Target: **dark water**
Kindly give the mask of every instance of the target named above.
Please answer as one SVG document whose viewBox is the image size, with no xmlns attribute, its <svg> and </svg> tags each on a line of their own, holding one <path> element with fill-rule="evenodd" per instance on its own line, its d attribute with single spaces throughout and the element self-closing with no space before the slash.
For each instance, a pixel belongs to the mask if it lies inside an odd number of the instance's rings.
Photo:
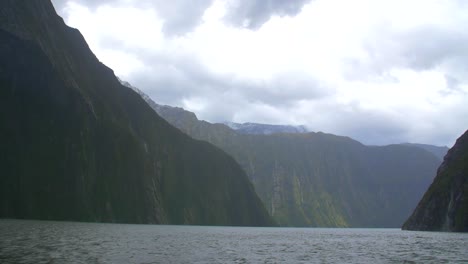
<svg viewBox="0 0 468 264">
<path fill-rule="evenodd" d="M 309 228 L 257 228 L 176 226 L 102 224 L 84 223 L 6 220 L 0 220 L 0 263 L 468 263 L 468 234 L 452 233 L 410 232 L 393 229 L 331 229 Z"/>
</svg>

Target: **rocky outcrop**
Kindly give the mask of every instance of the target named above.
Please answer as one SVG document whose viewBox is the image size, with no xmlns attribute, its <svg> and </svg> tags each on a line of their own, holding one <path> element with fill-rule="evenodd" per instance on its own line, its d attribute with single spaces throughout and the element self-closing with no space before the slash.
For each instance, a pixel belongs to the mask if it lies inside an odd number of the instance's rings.
<svg viewBox="0 0 468 264">
<path fill-rule="evenodd" d="M 440 231 L 468 232 L 468 130 L 456 141 L 454 146 L 449 150 L 437 172 L 437 176 L 419 203 L 417 207 L 409 218 L 404 224 L 402 229 L 407 230 Z"/>
</svg>

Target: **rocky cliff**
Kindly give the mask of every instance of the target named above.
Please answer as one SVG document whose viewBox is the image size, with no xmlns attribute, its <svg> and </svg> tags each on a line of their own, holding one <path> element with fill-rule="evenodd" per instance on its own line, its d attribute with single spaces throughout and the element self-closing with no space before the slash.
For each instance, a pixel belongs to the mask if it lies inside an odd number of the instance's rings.
<svg viewBox="0 0 468 264">
<path fill-rule="evenodd" d="M 454 146 L 449 150 L 437 172 L 437 176 L 419 203 L 417 207 L 409 218 L 404 224 L 402 228 L 405 230 L 442 231 L 468 232 L 468 130 L 456 141 Z"/>
</svg>

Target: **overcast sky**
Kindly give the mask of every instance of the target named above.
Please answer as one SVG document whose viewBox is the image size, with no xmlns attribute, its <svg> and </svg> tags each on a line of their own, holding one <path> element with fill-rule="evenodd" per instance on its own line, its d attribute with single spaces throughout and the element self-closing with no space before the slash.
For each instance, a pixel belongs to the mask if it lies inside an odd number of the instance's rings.
<svg viewBox="0 0 468 264">
<path fill-rule="evenodd" d="M 226 121 L 305 125 L 311 130 L 349 136 L 367 144 L 385 144 L 407 142 L 416 142 L 450 146 L 468 127 L 468 1 L 458 0 L 189 0 L 52 0 L 58 12 L 68 25 L 79 29 L 98 58 L 115 71 L 116 75 L 144 91 L 157 103 L 183 107 L 196 113 L 199 118 L 212 122 Z"/>
</svg>

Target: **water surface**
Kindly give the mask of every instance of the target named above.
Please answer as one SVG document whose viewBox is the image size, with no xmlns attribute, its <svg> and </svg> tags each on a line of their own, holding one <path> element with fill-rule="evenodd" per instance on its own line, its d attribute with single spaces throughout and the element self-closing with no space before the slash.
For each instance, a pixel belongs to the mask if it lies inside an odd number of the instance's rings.
<svg viewBox="0 0 468 264">
<path fill-rule="evenodd" d="M 456 233 L 418 232 L 402 231 L 398 229 L 344 229 L 322 228 L 267 228 L 245 227 L 215 227 L 108 224 L 13 220 L 0 220 L 0 263 L 468 263 L 468 234 Z"/>
</svg>

